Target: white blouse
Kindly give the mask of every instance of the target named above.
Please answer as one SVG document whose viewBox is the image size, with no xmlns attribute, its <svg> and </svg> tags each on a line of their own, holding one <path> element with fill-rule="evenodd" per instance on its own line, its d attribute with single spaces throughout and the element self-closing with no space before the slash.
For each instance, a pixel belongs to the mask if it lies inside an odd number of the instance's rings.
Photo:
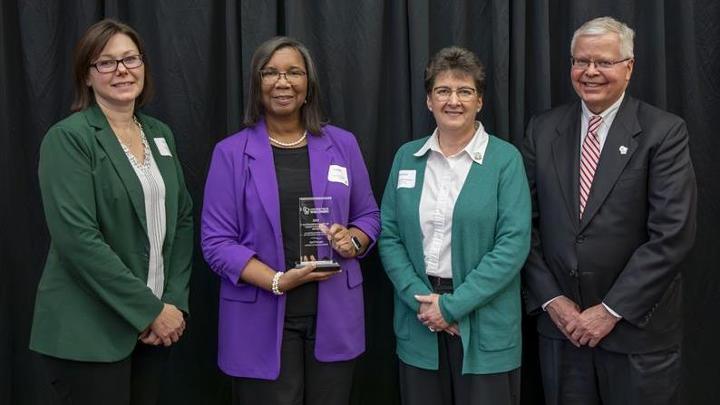
<svg viewBox="0 0 720 405">
<path fill-rule="evenodd" d="M 419 156 L 429 153 L 427 160 L 419 206 L 419 215 L 423 241 L 423 249 L 426 274 L 436 277 L 452 279 L 452 255 L 451 249 L 452 221 L 455 204 L 471 168 L 472 164 L 482 164 L 489 137 L 481 123 L 476 122 L 477 129 L 471 141 L 459 152 L 452 156 L 445 156 L 440 149 L 437 136 L 437 129 L 427 141 L 414 155 Z"/>
<path fill-rule="evenodd" d="M 161 298 L 164 290 L 164 263 L 162 253 L 166 230 L 165 196 L 166 192 L 164 181 L 150 150 L 148 142 L 140 124 L 136 121 L 140 128 L 141 136 L 144 149 L 145 160 L 142 164 L 138 162 L 126 146 L 121 142 L 122 147 L 141 184 L 143 190 L 147 229 L 150 248 L 148 274 L 146 283 L 156 297 Z"/>
</svg>

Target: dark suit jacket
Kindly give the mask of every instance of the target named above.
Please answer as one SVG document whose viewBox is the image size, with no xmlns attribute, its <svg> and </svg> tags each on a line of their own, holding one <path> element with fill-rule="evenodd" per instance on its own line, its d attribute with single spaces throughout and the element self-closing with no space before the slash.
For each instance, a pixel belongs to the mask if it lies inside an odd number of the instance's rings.
<svg viewBox="0 0 720 405">
<path fill-rule="evenodd" d="M 164 302 L 176 305 L 181 310 L 188 311 L 188 285 L 191 268 L 192 244 L 192 204 L 184 182 L 172 135 L 168 127 L 159 121 L 142 114 L 138 116 L 165 184 L 166 233 L 163 249 L 165 284 L 162 300 L 155 297 L 146 285 L 149 255 L 144 198 L 141 184 L 101 110 L 95 105 L 55 124 L 44 138 L 40 151 L 39 177 L 45 215 L 51 239 L 50 248 L 37 293 L 30 345 L 31 349 L 44 354 L 72 360 L 112 362 L 126 358 L 136 345 L 138 334 L 151 323 L 160 312 Z M 164 138 L 173 156 L 160 155 L 154 138 Z"/>
<path fill-rule="evenodd" d="M 579 220 L 578 182 L 581 106 L 579 101 L 550 110 L 533 118 L 529 123 L 523 150 L 533 201 L 533 230 L 531 251 L 524 271 L 527 311 L 539 314 L 538 331 L 545 336 L 564 338 L 547 314 L 542 312 L 541 305 L 556 296 L 565 295 L 585 309 L 603 302 L 624 317 L 599 345 L 607 350 L 624 353 L 650 352 L 677 345 L 681 338 L 681 277 L 678 266 L 693 244 L 696 225 L 696 184 L 688 146 L 688 135 L 684 121 L 678 117 L 632 98 L 626 94 L 606 139 L 583 217 Z"/>
</svg>

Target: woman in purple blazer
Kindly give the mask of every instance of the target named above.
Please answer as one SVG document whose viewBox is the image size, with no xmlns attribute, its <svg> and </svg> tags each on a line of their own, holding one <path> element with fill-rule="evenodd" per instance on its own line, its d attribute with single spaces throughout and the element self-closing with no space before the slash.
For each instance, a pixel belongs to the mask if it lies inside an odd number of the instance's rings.
<svg viewBox="0 0 720 405">
<path fill-rule="evenodd" d="M 205 259 L 221 279 L 219 315 L 218 365 L 223 371 L 233 377 L 233 403 L 291 404 L 348 404 L 355 358 L 365 350 L 362 276 L 358 258 L 367 253 L 379 234 L 379 213 L 359 147 L 353 135 L 339 128 L 324 124 L 321 117 L 318 78 L 315 66 L 305 45 L 286 37 L 276 37 L 262 44 L 252 57 L 249 99 L 245 114 L 245 129 L 220 142 L 215 148 L 206 185 L 202 219 L 202 246 Z M 313 197 L 332 197 L 334 223 L 326 231 L 341 271 L 317 271 L 315 264 L 294 268 L 300 256 L 298 198 Z"/>
</svg>

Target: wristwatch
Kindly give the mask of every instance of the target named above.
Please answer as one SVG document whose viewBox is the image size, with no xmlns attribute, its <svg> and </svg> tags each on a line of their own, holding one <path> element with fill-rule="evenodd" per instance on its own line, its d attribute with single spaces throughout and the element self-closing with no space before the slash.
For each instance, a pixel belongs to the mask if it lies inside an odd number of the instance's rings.
<svg viewBox="0 0 720 405">
<path fill-rule="evenodd" d="M 356 254 L 359 254 L 361 251 L 363 247 L 363 246 L 359 239 L 355 236 L 351 236 L 351 242 L 354 248 L 355 248 Z"/>
</svg>

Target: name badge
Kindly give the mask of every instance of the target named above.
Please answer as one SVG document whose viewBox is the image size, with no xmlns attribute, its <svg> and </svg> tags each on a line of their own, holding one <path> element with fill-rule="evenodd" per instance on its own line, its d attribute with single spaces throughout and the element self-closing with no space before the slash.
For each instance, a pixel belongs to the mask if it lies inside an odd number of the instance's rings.
<svg viewBox="0 0 720 405">
<path fill-rule="evenodd" d="M 398 189 L 403 188 L 414 188 L 416 180 L 416 170 L 400 170 L 398 176 L 398 182 L 397 187 Z"/>
<path fill-rule="evenodd" d="M 330 165 L 328 172 L 328 181 L 341 183 L 348 186 L 348 177 L 346 168 L 338 165 Z"/>
<path fill-rule="evenodd" d="M 158 137 L 153 139 L 159 152 L 162 156 L 172 156 L 170 149 L 165 139 L 166 138 Z"/>
</svg>

